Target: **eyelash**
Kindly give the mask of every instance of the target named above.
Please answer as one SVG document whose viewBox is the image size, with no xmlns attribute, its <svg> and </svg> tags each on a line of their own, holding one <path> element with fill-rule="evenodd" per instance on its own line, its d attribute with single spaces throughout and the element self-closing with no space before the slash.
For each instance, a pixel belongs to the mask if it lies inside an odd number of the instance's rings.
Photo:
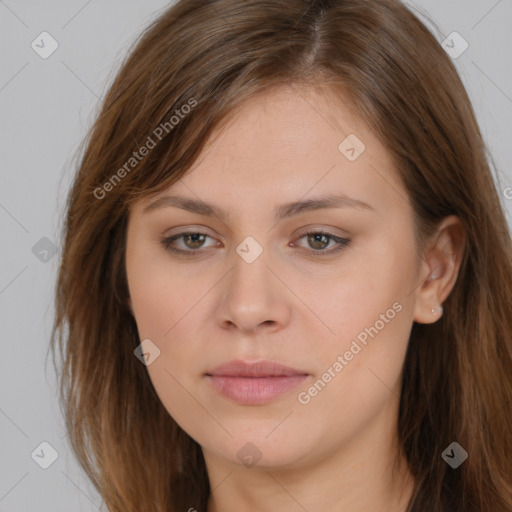
<svg viewBox="0 0 512 512">
<path fill-rule="evenodd" d="M 306 250 L 307 254 L 314 257 L 323 257 L 335 254 L 347 247 L 351 246 L 351 240 L 346 238 L 339 237 L 323 230 L 317 230 L 315 231 L 309 231 L 300 235 L 299 239 L 311 235 L 323 235 L 337 243 L 337 246 L 327 251 L 323 250 Z M 184 250 L 173 247 L 171 245 L 174 241 L 189 235 L 199 235 L 209 237 L 207 233 L 196 231 L 186 231 L 161 240 L 161 243 L 165 249 L 174 253 L 191 257 L 198 255 L 205 251 L 203 249 L 191 250 Z"/>
</svg>

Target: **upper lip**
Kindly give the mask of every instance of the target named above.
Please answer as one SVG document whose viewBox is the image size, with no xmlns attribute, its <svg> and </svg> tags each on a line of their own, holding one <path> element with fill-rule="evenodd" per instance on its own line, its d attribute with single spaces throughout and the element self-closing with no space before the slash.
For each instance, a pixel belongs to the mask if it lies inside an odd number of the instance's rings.
<svg viewBox="0 0 512 512">
<path fill-rule="evenodd" d="M 248 362 L 241 360 L 235 360 L 222 364 L 216 367 L 212 370 L 206 373 L 206 375 L 214 376 L 249 377 L 274 377 L 281 376 L 308 375 L 308 373 L 285 365 L 277 362 L 268 360 L 253 362 Z"/>
</svg>

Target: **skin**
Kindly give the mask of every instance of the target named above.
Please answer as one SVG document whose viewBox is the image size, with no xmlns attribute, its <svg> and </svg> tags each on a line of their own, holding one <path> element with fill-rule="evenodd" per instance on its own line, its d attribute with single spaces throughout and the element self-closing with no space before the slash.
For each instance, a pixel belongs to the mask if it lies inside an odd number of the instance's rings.
<svg viewBox="0 0 512 512">
<path fill-rule="evenodd" d="M 413 321 L 431 324 L 441 317 L 431 310 L 444 302 L 456 282 L 464 238 L 458 217 L 447 217 L 418 259 L 414 240 L 412 210 L 389 153 L 367 127 L 339 99 L 320 89 L 290 87 L 253 97 L 217 131 L 190 171 L 164 193 L 215 203 L 227 211 L 227 218 L 202 215 L 171 206 L 143 213 L 143 208 L 153 200 L 142 200 L 130 212 L 127 236 L 126 264 L 131 306 L 141 339 L 151 339 L 161 353 L 147 368 L 156 391 L 169 414 L 202 447 L 212 490 L 208 511 L 400 511 L 411 497 L 413 481 L 406 463 L 397 460 L 397 419 L 403 362 Z M 265 405 L 239 405 L 216 393 L 204 373 L 231 359 L 275 360 L 310 374 L 301 386 Z M 402 308 L 306 405 L 298 400 L 350 347 L 357 335 L 371 326 L 397 302 Z M 368 203 L 374 210 L 350 207 L 312 210 L 275 222 L 272 209 L 284 203 L 331 194 L 343 194 Z M 189 252 L 202 251 L 200 256 L 179 256 L 165 249 L 160 240 L 195 227 L 209 236 L 194 240 L 183 237 L 173 245 Z M 356 134 L 367 148 L 355 161 L 349 161 L 337 147 L 350 134 Z M 325 253 L 337 245 L 333 239 L 303 235 L 319 229 L 351 240 L 351 245 L 334 254 L 314 257 L 308 252 Z M 235 250 L 250 235 L 264 251 L 249 264 Z M 236 454 L 250 441 L 262 456 L 252 468 L 243 464 Z"/>
</svg>

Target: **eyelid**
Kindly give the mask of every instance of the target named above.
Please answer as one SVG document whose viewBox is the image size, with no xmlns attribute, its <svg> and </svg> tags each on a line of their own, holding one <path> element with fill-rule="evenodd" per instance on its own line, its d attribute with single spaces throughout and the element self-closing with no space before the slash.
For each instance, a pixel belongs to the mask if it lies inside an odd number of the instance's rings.
<svg viewBox="0 0 512 512">
<path fill-rule="evenodd" d="M 351 246 L 353 239 L 337 235 L 323 228 L 306 227 L 305 230 L 298 234 L 295 239 L 299 240 L 308 235 L 318 234 L 326 236 L 336 243 L 331 249 L 325 250 L 316 250 L 304 248 L 303 249 L 307 254 L 313 257 L 325 258 L 337 254 L 345 248 Z M 296 245 L 294 241 L 292 245 Z"/>
<path fill-rule="evenodd" d="M 289 244 L 293 247 L 297 246 L 302 248 L 302 252 L 310 256 L 324 258 L 337 253 L 350 246 L 353 239 L 337 235 L 323 228 L 317 228 L 309 226 L 302 229 L 300 233 L 295 236 L 294 241 Z M 214 239 L 214 238 L 204 230 L 196 228 L 189 228 L 169 236 L 162 239 L 161 243 L 165 250 L 187 257 L 196 257 L 204 254 L 209 249 L 201 247 L 197 249 L 178 249 L 170 245 L 175 241 L 181 239 L 186 236 L 196 234 L 208 237 Z M 320 250 L 308 249 L 295 243 L 295 241 L 303 238 L 308 235 L 319 235 L 317 234 L 326 236 L 330 239 L 329 242 L 334 241 L 336 245 L 332 248 L 327 250 Z M 217 241 L 213 246 L 214 247 L 221 243 Z"/>
<path fill-rule="evenodd" d="M 160 242 L 164 247 L 167 250 L 180 254 L 201 254 L 206 251 L 202 247 L 196 250 L 190 250 L 178 249 L 171 247 L 171 243 L 175 241 L 183 238 L 188 235 L 193 235 L 195 234 L 204 236 L 214 240 L 216 239 L 204 230 L 194 228 L 190 228 L 179 232 L 169 236 L 164 236 Z M 220 244 L 218 241 L 213 246 Z"/>
<path fill-rule="evenodd" d="M 348 232 L 348 231 L 333 227 L 329 226 L 321 225 L 308 225 L 300 230 L 294 237 L 301 236 L 311 233 L 323 233 L 332 237 L 347 238 L 354 236 Z M 342 232 L 337 234 L 332 231 L 336 231 L 335 230 Z"/>
<path fill-rule="evenodd" d="M 345 230 L 340 234 L 336 234 L 330 231 L 331 230 L 340 229 L 338 228 L 313 225 L 309 225 L 299 230 L 299 232 L 293 235 L 295 238 L 303 236 L 307 234 L 315 233 L 321 233 L 332 237 L 345 238 L 349 238 L 353 236 L 352 234 Z M 164 236 L 164 238 L 168 239 L 174 236 L 189 234 L 194 233 L 206 235 L 214 239 L 216 235 L 210 234 L 211 230 L 207 227 L 202 225 L 198 225 L 193 227 L 180 227 L 175 229 L 182 229 L 174 234 Z"/>
</svg>

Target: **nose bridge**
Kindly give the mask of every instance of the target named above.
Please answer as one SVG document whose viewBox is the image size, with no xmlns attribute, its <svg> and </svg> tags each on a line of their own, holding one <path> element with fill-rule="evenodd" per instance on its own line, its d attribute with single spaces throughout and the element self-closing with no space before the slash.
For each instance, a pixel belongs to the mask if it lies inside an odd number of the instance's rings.
<svg viewBox="0 0 512 512">
<path fill-rule="evenodd" d="M 250 236 L 244 239 L 236 248 L 233 262 L 234 266 L 230 280 L 229 279 L 230 294 L 238 296 L 239 300 L 245 301 L 252 298 L 260 302 L 264 299 L 268 299 L 268 295 L 272 286 L 271 280 L 272 274 L 269 270 L 270 259 L 270 250 L 268 246 L 263 247 L 264 241 L 261 245 L 254 237 Z"/>
<path fill-rule="evenodd" d="M 286 314 L 285 296 L 282 283 L 276 277 L 270 269 L 272 265 L 271 251 L 268 245 L 263 246 L 264 241 L 260 244 L 255 237 L 248 236 L 236 247 L 233 257 L 233 267 L 228 278 L 225 283 L 220 306 L 220 321 L 235 324 L 243 330 L 250 330 L 254 329 L 263 322 L 284 322 Z"/>
</svg>

